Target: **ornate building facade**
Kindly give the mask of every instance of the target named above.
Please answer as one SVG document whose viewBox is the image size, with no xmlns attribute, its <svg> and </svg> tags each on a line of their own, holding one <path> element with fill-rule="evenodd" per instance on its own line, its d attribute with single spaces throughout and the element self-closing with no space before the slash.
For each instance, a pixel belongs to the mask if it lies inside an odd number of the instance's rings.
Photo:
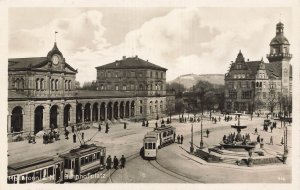
<svg viewBox="0 0 300 190">
<path fill-rule="evenodd" d="M 8 136 L 12 136 L 12 134 L 26 134 L 30 133 L 35 134 L 41 131 L 56 128 L 63 131 L 64 127 L 74 124 L 99 122 L 101 121 L 125 119 L 132 120 L 137 120 L 154 118 L 164 116 L 166 100 L 169 96 L 166 95 L 166 69 L 135 57 L 126 59 L 125 64 L 121 62 L 104 65 L 97 68 L 97 79 L 98 89 L 93 91 L 76 90 L 76 77 L 77 71 L 66 62 L 64 57 L 57 47 L 56 42 L 51 51 L 49 51 L 46 57 L 18 58 L 8 59 L 8 105 L 7 128 Z"/>
<path fill-rule="evenodd" d="M 276 36 L 270 41 L 270 53 L 266 55 L 270 63 L 264 63 L 263 58 L 259 61 L 245 61 L 244 57 L 241 51 L 239 52 L 235 62 L 232 62 L 229 72 L 225 74 L 225 112 L 245 112 L 249 113 L 258 112 L 278 112 L 282 110 L 282 105 L 281 100 L 284 98 L 291 102 L 292 92 L 292 67 L 290 63 L 292 56 L 289 52 L 289 42 L 284 35 L 284 26 L 280 21 L 276 26 Z"/>
</svg>

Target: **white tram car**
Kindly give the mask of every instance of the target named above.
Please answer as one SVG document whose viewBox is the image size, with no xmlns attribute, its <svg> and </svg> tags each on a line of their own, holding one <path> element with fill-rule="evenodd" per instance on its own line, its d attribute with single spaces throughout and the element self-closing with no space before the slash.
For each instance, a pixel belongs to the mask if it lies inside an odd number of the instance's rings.
<svg viewBox="0 0 300 190">
<path fill-rule="evenodd" d="M 143 155 L 145 159 L 156 159 L 157 154 L 157 150 L 162 147 L 173 143 L 175 142 L 176 134 L 176 128 L 175 128 L 170 125 L 166 126 L 167 125 L 162 125 L 162 126 L 155 129 L 154 130 L 154 131 L 149 132 L 144 136 L 143 145 L 144 146 L 143 151 Z"/>
</svg>

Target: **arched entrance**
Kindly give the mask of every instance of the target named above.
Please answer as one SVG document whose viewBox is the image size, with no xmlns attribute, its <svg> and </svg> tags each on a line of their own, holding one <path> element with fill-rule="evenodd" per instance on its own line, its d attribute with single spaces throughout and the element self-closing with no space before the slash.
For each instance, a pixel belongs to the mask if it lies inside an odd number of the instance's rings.
<svg viewBox="0 0 300 190">
<path fill-rule="evenodd" d="M 114 105 L 114 110 L 113 108 L 114 112 L 114 119 L 118 119 L 118 115 L 119 117 L 118 113 L 119 109 L 118 111 L 119 107 L 118 109 L 118 102 L 115 102 Z"/>
<path fill-rule="evenodd" d="M 23 131 L 23 109 L 19 106 L 15 107 L 12 111 L 11 120 L 11 133 L 15 132 L 19 132 Z"/>
<path fill-rule="evenodd" d="M 132 117 L 135 116 L 135 101 L 132 101 L 131 104 L 131 115 Z"/>
<path fill-rule="evenodd" d="M 58 119 L 58 113 L 59 115 L 58 111 L 58 107 L 57 105 L 53 105 L 50 110 L 50 128 L 53 129 L 54 129 L 58 127 L 58 121 L 57 117 Z"/>
<path fill-rule="evenodd" d="M 120 104 L 120 118 L 124 119 L 122 118 L 124 118 L 124 114 L 125 106 L 123 100 Z"/>
<path fill-rule="evenodd" d="M 105 103 L 103 103 L 105 102 L 101 103 L 100 110 L 100 120 L 103 121 L 104 121 L 106 116 L 105 113 Z"/>
<path fill-rule="evenodd" d="M 70 112 L 71 106 L 72 105 L 68 104 L 64 107 L 64 123 L 63 121 L 64 126 L 68 126 L 70 121 Z"/>
<path fill-rule="evenodd" d="M 85 106 L 84 113 L 84 122 L 90 122 L 91 120 L 91 104 L 89 103 L 88 102 Z"/>
<path fill-rule="evenodd" d="M 42 106 L 38 106 L 35 110 L 35 118 L 34 122 L 35 120 L 34 127 L 34 134 L 38 133 L 38 132 L 43 130 L 43 113 L 44 107 Z"/>
<path fill-rule="evenodd" d="M 107 106 L 107 119 L 111 120 L 112 118 L 112 102 L 109 102 Z"/>
<path fill-rule="evenodd" d="M 82 123 L 82 105 L 80 102 L 78 105 L 77 103 L 76 110 L 76 123 Z"/>
<path fill-rule="evenodd" d="M 98 103 L 94 103 L 93 106 L 92 117 L 92 121 L 98 121 Z"/>
<path fill-rule="evenodd" d="M 125 107 L 125 117 L 128 118 L 129 117 L 130 103 L 131 102 L 127 101 Z"/>
</svg>

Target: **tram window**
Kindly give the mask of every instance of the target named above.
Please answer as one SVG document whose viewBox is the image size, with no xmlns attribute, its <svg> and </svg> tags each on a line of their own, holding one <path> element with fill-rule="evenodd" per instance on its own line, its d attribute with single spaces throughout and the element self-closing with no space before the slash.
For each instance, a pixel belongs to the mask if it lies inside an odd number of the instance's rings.
<svg viewBox="0 0 300 190">
<path fill-rule="evenodd" d="M 97 159 L 100 159 L 100 152 L 97 152 Z"/>
<path fill-rule="evenodd" d="M 165 131 L 163 134 L 163 137 L 167 137 L 165 136 L 167 135 Z"/>
<path fill-rule="evenodd" d="M 88 157 L 86 155 L 85 160 L 85 164 L 89 163 L 88 162 Z"/>
<path fill-rule="evenodd" d="M 104 165 L 104 156 L 101 156 L 100 159 L 100 165 Z"/>
<path fill-rule="evenodd" d="M 19 182 L 21 184 L 27 183 L 26 182 L 26 175 L 22 175 L 21 177 L 20 175 Z"/>
<path fill-rule="evenodd" d="M 81 161 L 81 165 L 82 165 L 86 164 L 84 162 L 84 158 L 82 156 Z"/>
<path fill-rule="evenodd" d="M 17 182 L 17 176 L 15 175 L 13 176 L 8 176 L 7 181 L 8 184 L 16 184 Z"/>
<path fill-rule="evenodd" d="M 53 167 L 49 167 L 48 170 L 48 176 L 53 176 L 54 172 L 53 174 Z"/>
<path fill-rule="evenodd" d="M 27 176 L 27 183 L 32 183 L 30 182 L 34 181 L 34 173 L 32 172 L 30 173 L 28 173 Z"/>
<path fill-rule="evenodd" d="M 72 160 L 72 165 L 71 169 L 75 168 L 74 167 L 74 163 L 75 165 L 74 160 Z"/>
<path fill-rule="evenodd" d="M 39 170 L 37 171 L 35 171 L 35 179 L 33 180 L 40 180 L 41 178 L 41 171 Z"/>
<path fill-rule="evenodd" d="M 92 162 L 93 159 L 91 158 L 93 158 L 92 155 L 89 155 L 89 162 Z"/>
<path fill-rule="evenodd" d="M 152 149 L 152 143 L 148 143 L 149 147 L 147 148 Z"/>
<path fill-rule="evenodd" d="M 156 149 L 156 143 L 153 143 L 153 149 Z"/>
<path fill-rule="evenodd" d="M 147 143 L 145 143 L 145 149 L 148 149 Z"/>
<path fill-rule="evenodd" d="M 47 169 L 44 169 L 43 171 L 43 175 L 42 173 L 43 178 L 46 178 L 47 176 Z"/>
<path fill-rule="evenodd" d="M 65 168 L 67 169 L 71 169 L 71 160 L 67 160 L 66 158 L 65 163 Z"/>
<path fill-rule="evenodd" d="M 96 153 L 94 153 L 93 156 L 93 161 L 96 160 Z"/>
</svg>

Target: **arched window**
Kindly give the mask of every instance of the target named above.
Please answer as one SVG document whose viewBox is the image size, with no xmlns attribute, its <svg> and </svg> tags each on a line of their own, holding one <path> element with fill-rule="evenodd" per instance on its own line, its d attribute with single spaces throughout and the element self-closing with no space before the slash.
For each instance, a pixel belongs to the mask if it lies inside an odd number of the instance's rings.
<svg viewBox="0 0 300 190">
<path fill-rule="evenodd" d="M 55 89 L 55 80 L 53 78 L 51 81 L 51 90 L 54 91 Z"/>
<path fill-rule="evenodd" d="M 71 90 L 72 88 L 71 84 L 71 80 L 69 80 L 68 83 L 68 90 Z"/>
<path fill-rule="evenodd" d="M 55 82 L 55 89 L 57 92 L 58 88 L 58 79 L 56 79 Z"/>
<path fill-rule="evenodd" d="M 103 90 L 104 90 L 104 86 L 105 85 L 101 84 L 100 89 Z"/>
<path fill-rule="evenodd" d="M 64 83 L 64 87 L 67 92 L 68 89 L 67 80 L 65 80 Z"/>
<path fill-rule="evenodd" d="M 141 83 L 139 86 L 139 90 L 143 90 L 143 85 Z"/>
<path fill-rule="evenodd" d="M 158 90 L 158 84 L 155 84 L 155 90 Z"/>
<path fill-rule="evenodd" d="M 260 87 L 262 87 L 262 82 L 260 82 Z"/>
<path fill-rule="evenodd" d="M 20 87 L 19 85 L 20 89 L 24 89 L 24 79 L 22 77 L 20 80 Z"/>
<path fill-rule="evenodd" d="M 45 89 L 44 84 L 44 79 L 40 79 L 40 89 L 43 90 Z"/>
<path fill-rule="evenodd" d="M 40 88 L 40 81 L 38 77 L 36 80 L 36 90 L 39 90 Z"/>
</svg>

